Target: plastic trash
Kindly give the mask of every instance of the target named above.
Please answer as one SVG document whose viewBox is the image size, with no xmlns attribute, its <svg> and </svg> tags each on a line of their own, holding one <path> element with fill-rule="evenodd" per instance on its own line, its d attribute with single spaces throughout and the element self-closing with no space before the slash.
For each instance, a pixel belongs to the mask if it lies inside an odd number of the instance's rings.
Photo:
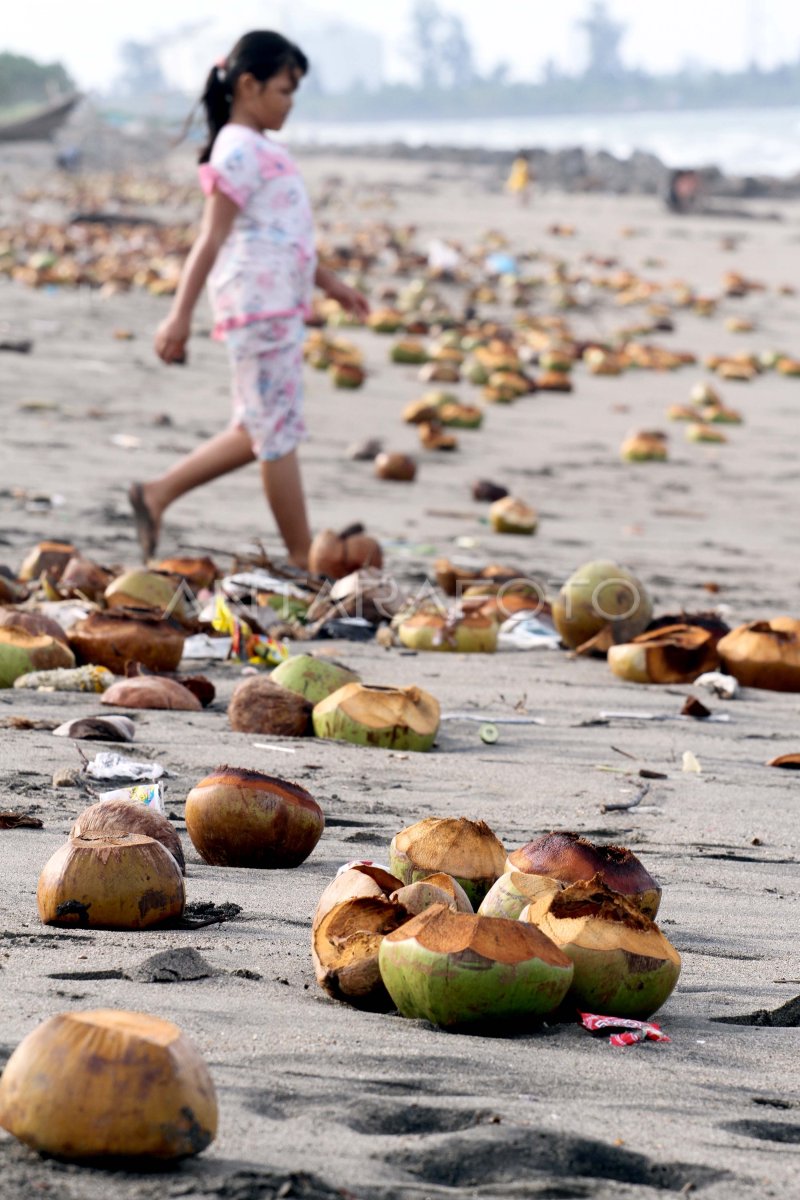
<svg viewBox="0 0 800 1200">
<path fill-rule="evenodd" d="M 75 668 L 63 668 L 31 672 L 18 677 L 14 682 L 14 687 L 18 688 L 45 691 L 52 691 L 100 693 L 105 691 L 116 681 L 116 677 L 105 667 L 92 665 Z"/>
<path fill-rule="evenodd" d="M 561 643 L 560 637 L 553 627 L 538 617 L 524 611 L 515 614 L 502 623 L 498 632 L 498 649 L 558 649 Z"/>
<path fill-rule="evenodd" d="M 165 769 L 157 762 L 137 762 L 115 752 L 100 752 L 85 766 L 85 774 L 97 780 L 112 779 L 112 780 L 147 781 L 153 782 L 161 778 L 165 773 Z"/>
<path fill-rule="evenodd" d="M 166 816 L 161 783 L 153 783 L 145 785 L 139 785 L 127 788 L 116 789 L 100 793 L 100 802 L 123 801 L 142 804 L 155 810 Z"/>
</svg>

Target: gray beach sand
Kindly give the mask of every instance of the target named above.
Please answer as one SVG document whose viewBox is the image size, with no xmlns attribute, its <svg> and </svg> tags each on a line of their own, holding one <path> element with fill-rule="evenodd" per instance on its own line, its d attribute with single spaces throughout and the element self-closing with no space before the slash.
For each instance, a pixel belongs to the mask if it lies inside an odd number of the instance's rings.
<svg viewBox="0 0 800 1200">
<path fill-rule="evenodd" d="M 677 719 L 687 688 L 650 688 L 619 682 L 602 662 L 544 650 L 471 657 L 404 654 L 375 645 L 325 642 L 314 648 L 347 662 L 371 682 L 423 685 L 449 710 L 541 717 L 542 725 L 502 725 L 497 745 L 483 745 L 473 722 L 446 721 L 431 755 L 391 754 L 312 740 L 255 747 L 266 739 L 230 732 L 225 707 L 241 668 L 211 665 L 218 700 L 203 714 L 142 712 L 132 753 L 168 769 L 167 804 L 188 854 L 187 899 L 242 905 L 236 920 L 188 932 L 46 931 L 35 913 L 37 875 L 88 800 L 78 789 L 52 787 L 53 772 L 79 761 L 72 744 L 43 731 L 0 731 L 0 806 L 32 811 L 45 828 L 1 832 L 0 1065 L 29 1030 L 51 1014 L 71 1008 L 124 1007 L 173 1019 L 193 1038 L 210 1064 L 220 1100 L 220 1136 L 205 1156 L 155 1177 L 105 1173 L 44 1162 L 0 1135 L 0 1195 L 4 1200 L 193 1197 L 344 1196 L 401 1200 L 447 1197 L 640 1197 L 696 1191 L 709 1199 L 800 1195 L 798 1030 L 717 1022 L 784 1004 L 800 991 L 796 941 L 800 892 L 797 776 L 765 767 L 766 759 L 800 749 L 799 697 L 747 690 L 733 702 L 703 697 L 728 723 Z M 420 454 L 415 484 L 382 483 L 343 453 L 356 437 L 381 436 L 390 448 L 418 453 L 415 430 L 400 421 L 401 408 L 421 392 L 415 369 L 389 365 L 386 338 L 347 330 L 365 354 L 370 378 L 361 392 L 335 391 L 324 374 L 307 373 L 310 438 L 301 457 L 315 527 L 362 521 L 385 542 L 388 566 L 409 582 L 422 577 L 438 554 L 508 562 L 556 587 L 584 560 L 613 557 L 640 573 L 662 613 L 724 605 L 730 622 L 798 611 L 796 381 L 768 373 L 750 385 L 723 385 L 723 396 L 746 417 L 724 446 L 689 445 L 672 425 L 668 464 L 621 464 L 617 448 L 630 428 L 666 428 L 665 406 L 686 401 L 703 368 L 595 379 L 580 366 L 573 395 L 541 394 L 490 411 L 480 433 L 463 432 L 455 455 Z M 555 827 L 631 846 L 665 889 L 659 921 L 684 958 L 679 987 L 658 1017 L 673 1042 L 618 1049 L 571 1024 L 505 1038 L 446 1033 L 399 1017 L 362 1013 L 328 999 L 315 983 L 309 949 L 310 921 L 318 896 L 341 863 L 359 856 L 384 860 L 396 831 L 431 814 L 485 818 L 509 849 Z M 134 563 L 138 552 L 124 498 L 128 480 L 152 476 L 228 421 L 228 379 L 224 349 L 197 336 L 187 368 L 166 370 L 153 357 L 150 338 L 169 301 L 146 296 L 29 290 L 2 282 L 0 321 L 36 342 L 31 355 L 0 355 L 0 560 L 15 567 L 37 539 L 69 538 L 97 561 Z M 763 280 L 770 290 L 724 303 L 712 321 L 680 312 L 676 332 L 653 340 L 698 354 L 776 347 L 797 352 L 799 299 L 775 291 L 797 275 L 798 209 L 785 205 L 780 221 L 669 217 L 653 199 L 543 195 L 522 211 L 495 187 L 486 170 L 314 158 L 307 167 L 314 193 L 333 172 L 343 178 L 321 217 L 345 225 L 382 219 L 418 226 L 420 242 L 441 234 L 473 242 L 489 228 L 504 230 L 515 248 L 539 248 L 591 273 L 582 256 L 613 257 L 651 279 L 686 279 L 704 293 L 718 292 L 726 269 Z M 324 807 L 328 827 L 309 861 L 294 871 L 227 870 L 203 865 L 184 832 L 183 799 L 192 785 L 222 761 L 282 775 L 306 786 Z M 275 552 L 279 547 L 252 468 L 181 500 L 167 518 L 162 550 L 208 548 L 224 567 L 228 551 L 259 537 Z M 498 479 L 540 510 L 536 538 L 492 534 L 468 487 L 479 476 Z M 204 980 L 167 984 L 91 976 L 100 970 L 129 974 L 153 953 L 191 947 L 214 971 Z M 99 711 L 92 697 L 0 691 L 0 714 L 64 719 Z M 609 299 L 593 312 L 574 317 L 575 329 L 596 336 L 634 319 Z M 636 794 L 640 767 L 665 773 L 630 811 L 602 811 Z M 63 498 L 45 513 L 11 493 L 16 487 Z M 758 331 L 745 337 L 724 331 L 726 314 L 751 315 Z M 557 241 L 546 232 L 554 221 L 576 225 L 576 237 Z M 599 717 L 608 711 L 669 716 L 665 721 Z M 686 749 L 699 759 L 701 774 L 681 771 Z M 137 440 L 134 449 L 112 444 L 119 433 Z M 735 252 L 720 243 L 729 234 L 741 239 Z"/>
</svg>

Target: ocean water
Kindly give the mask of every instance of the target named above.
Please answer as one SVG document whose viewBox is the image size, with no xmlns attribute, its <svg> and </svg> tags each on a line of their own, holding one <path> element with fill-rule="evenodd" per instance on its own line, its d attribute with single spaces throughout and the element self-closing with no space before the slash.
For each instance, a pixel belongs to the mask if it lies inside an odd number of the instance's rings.
<svg viewBox="0 0 800 1200">
<path fill-rule="evenodd" d="M 716 165 L 727 173 L 787 176 L 800 171 L 800 107 L 788 108 L 629 113 L 625 114 L 576 114 L 556 116 L 432 120 L 335 122 L 293 120 L 288 130 L 292 144 L 354 144 L 403 142 L 411 146 L 436 145 L 480 147 L 513 151 L 526 147 L 560 148 L 582 146 L 590 150 L 606 150 L 619 157 L 627 157 L 635 150 L 651 151 L 670 167 Z"/>
</svg>

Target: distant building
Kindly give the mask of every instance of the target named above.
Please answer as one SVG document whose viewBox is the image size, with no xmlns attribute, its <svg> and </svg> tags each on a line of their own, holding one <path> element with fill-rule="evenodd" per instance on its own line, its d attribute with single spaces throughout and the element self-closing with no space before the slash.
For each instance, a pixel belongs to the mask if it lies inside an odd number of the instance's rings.
<svg viewBox="0 0 800 1200">
<path fill-rule="evenodd" d="M 624 75 L 626 70 L 620 55 L 620 47 L 627 31 L 626 25 L 611 18 L 604 0 L 595 0 L 587 17 L 578 23 L 587 35 L 589 46 L 588 61 L 585 74 L 596 79 L 613 79 Z"/>
<path fill-rule="evenodd" d="M 363 29 L 337 22 L 321 26 L 306 26 L 299 31 L 298 39 L 310 61 L 315 82 L 324 92 L 333 93 L 345 92 L 354 87 L 361 87 L 369 91 L 377 90 L 384 84 L 383 43 L 379 35 Z"/>
</svg>

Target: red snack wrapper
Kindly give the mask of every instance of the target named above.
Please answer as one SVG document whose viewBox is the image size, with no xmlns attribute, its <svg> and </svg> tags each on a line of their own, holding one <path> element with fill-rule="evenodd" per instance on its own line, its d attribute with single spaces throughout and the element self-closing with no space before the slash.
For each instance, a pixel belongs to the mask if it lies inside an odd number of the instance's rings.
<svg viewBox="0 0 800 1200">
<path fill-rule="evenodd" d="M 592 1033 L 608 1029 L 630 1031 L 614 1033 L 609 1038 L 610 1044 L 617 1046 L 632 1045 L 645 1040 L 651 1040 L 659 1042 L 671 1042 L 669 1036 L 665 1034 L 657 1023 L 647 1022 L 626 1018 L 585 1013 L 580 1013 L 581 1024 Z"/>
</svg>

